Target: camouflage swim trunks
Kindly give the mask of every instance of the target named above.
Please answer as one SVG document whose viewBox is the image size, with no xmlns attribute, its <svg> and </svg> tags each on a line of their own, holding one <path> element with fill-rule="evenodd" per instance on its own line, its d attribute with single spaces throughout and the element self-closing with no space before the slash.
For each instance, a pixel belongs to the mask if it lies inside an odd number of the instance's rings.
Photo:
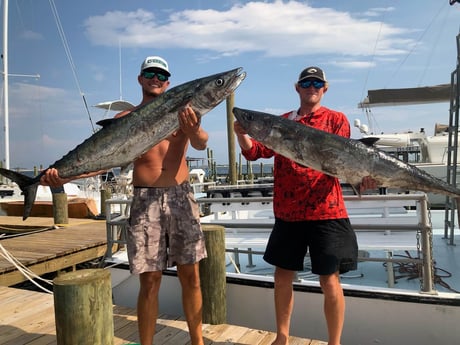
<svg viewBox="0 0 460 345">
<path fill-rule="evenodd" d="M 201 229 L 198 206 L 189 182 L 177 186 L 167 187 L 135 187 L 130 217 L 130 225 L 127 232 L 127 248 L 131 274 L 137 274 L 152 271 L 160 271 L 178 264 L 194 264 L 207 256 L 203 233 Z"/>
</svg>

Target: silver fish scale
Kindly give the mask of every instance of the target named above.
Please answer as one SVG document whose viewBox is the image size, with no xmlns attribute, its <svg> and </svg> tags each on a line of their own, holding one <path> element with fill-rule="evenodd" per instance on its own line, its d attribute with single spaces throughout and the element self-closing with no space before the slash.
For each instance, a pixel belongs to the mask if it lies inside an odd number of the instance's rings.
<svg viewBox="0 0 460 345">
<path fill-rule="evenodd" d="M 238 121 L 251 136 L 276 152 L 301 164 L 338 178 L 355 186 L 360 184 L 363 177 L 368 176 L 372 177 L 380 187 L 395 187 L 404 190 L 416 190 L 441 194 L 456 198 L 460 197 L 460 190 L 420 169 L 404 162 L 373 147 L 369 147 L 356 140 L 346 138 L 297 123 L 291 120 L 278 116 L 244 109 L 234 108 L 233 112 Z"/>
<path fill-rule="evenodd" d="M 115 167 L 124 167 L 128 165 L 141 155 L 160 142 L 179 128 L 178 117 L 178 110 L 188 102 L 199 116 L 203 116 L 230 95 L 239 85 L 246 75 L 240 67 L 229 71 L 194 80 L 175 87 L 157 97 L 153 101 L 134 110 L 130 113 L 122 117 L 105 121 L 105 126 L 50 166 L 58 169 L 61 177 L 70 177 Z M 24 195 L 24 205 L 23 220 L 27 219 L 34 203 L 40 179 L 44 172 L 33 178 L 11 170 L 0 168 L 0 174 L 17 183 Z"/>
<path fill-rule="evenodd" d="M 117 119 L 94 134 L 51 166 L 57 168 L 61 177 L 68 177 L 90 172 L 107 169 L 114 167 L 126 166 L 154 146 L 179 129 L 178 110 L 189 102 L 196 113 L 202 116 L 211 110 L 229 96 L 239 85 L 246 75 L 240 67 L 233 70 L 194 80 L 175 87 L 159 96 L 149 103 L 124 116 Z"/>
</svg>

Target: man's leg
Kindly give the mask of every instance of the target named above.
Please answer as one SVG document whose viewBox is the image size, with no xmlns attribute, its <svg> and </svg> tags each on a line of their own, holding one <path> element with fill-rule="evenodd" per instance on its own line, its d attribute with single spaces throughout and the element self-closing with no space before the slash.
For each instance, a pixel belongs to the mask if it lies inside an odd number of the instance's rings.
<svg viewBox="0 0 460 345">
<path fill-rule="evenodd" d="M 204 345 L 202 334 L 202 297 L 200 285 L 199 268 L 199 263 L 194 264 L 180 265 L 177 266 L 178 279 L 179 278 L 182 288 L 182 299 L 183 307 L 189 330 L 191 339 L 191 345 Z"/>
<path fill-rule="evenodd" d="M 271 345 L 287 345 L 289 336 L 290 326 L 290 320 L 293 308 L 294 301 L 293 290 L 293 280 L 295 271 L 287 270 L 277 267 L 276 266 L 274 277 L 274 289 L 275 307 L 277 330 L 277 335 L 275 340 Z"/>
<path fill-rule="evenodd" d="M 345 300 L 342 287 L 341 288 L 339 273 L 337 272 L 330 275 L 324 275 L 320 276 L 320 283 L 324 296 L 324 311 L 328 329 L 328 345 L 340 345 L 340 341 L 344 323 L 345 305 Z"/>
<path fill-rule="evenodd" d="M 140 341 L 142 345 L 153 345 L 153 339 L 155 332 L 155 328 L 158 315 L 158 297 L 162 274 L 161 270 L 156 272 L 147 272 L 140 274 L 140 287 L 137 304 L 138 325 Z"/>
</svg>

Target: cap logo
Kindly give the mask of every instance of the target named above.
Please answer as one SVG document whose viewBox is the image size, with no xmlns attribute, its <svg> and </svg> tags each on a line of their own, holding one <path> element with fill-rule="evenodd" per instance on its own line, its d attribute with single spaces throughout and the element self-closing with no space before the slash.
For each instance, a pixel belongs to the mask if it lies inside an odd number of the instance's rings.
<svg viewBox="0 0 460 345">
<path fill-rule="evenodd" d="M 318 70 L 314 68 L 311 68 L 307 70 L 308 73 L 312 73 L 313 74 L 317 72 L 318 72 Z"/>
<path fill-rule="evenodd" d="M 167 68 L 166 64 L 162 61 L 158 59 L 150 59 L 146 61 L 146 64 L 155 63 L 157 63 L 163 66 L 167 69 Z"/>
</svg>

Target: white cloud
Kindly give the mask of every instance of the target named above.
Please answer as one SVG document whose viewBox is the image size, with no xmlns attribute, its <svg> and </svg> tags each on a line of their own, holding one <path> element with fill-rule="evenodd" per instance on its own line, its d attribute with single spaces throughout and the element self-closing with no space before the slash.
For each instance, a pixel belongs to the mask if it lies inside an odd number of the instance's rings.
<svg viewBox="0 0 460 345">
<path fill-rule="evenodd" d="M 387 7 L 385 8 L 373 8 L 366 10 L 368 11 L 363 12 L 363 15 L 371 17 L 375 17 L 384 15 L 389 12 L 392 12 L 396 9 L 393 7 Z"/>
<path fill-rule="evenodd" d="M 159 20 L 156 13 L 141 9 L 129 12 L 113 11 L 101 15 L 88 18 L 84 25 L 87 36 L 94 45 L 118 46 L 120 40 L 124 47 L 141 47 L 161 46 L 165 48 L 184 48 L 200 50 L 211 51 L 221 55 L 235 55 L 250 52 L 258 52 L 269 57 L 282 57 L 327 54 L 339 54 L 345 57 L 387 56 L 405 54 L 415 42 L 404 37 L 408 30 L 392 26 L 379 21 L 370 21 L 368 17 L 393 9 L 389 8 L 371 9 L 372 13 L 354 15 L 347 12 L 340 12 L 331 8 L 314 8 L 300 1 L 276 2 L 251 2 L 241 5 L 235 5 L 228 10 L 220 11 L 211 9 L 203 10 L 187 10 L 170 14 L 165 20 Z"/>
<path fill-rule="evenodd" d="M 21 37 L 27 40 L 42 40 L 44 39 L 43 35 L 37 32 L 29 30 L 25 30 L 21 35 Z"/>
</svg>

